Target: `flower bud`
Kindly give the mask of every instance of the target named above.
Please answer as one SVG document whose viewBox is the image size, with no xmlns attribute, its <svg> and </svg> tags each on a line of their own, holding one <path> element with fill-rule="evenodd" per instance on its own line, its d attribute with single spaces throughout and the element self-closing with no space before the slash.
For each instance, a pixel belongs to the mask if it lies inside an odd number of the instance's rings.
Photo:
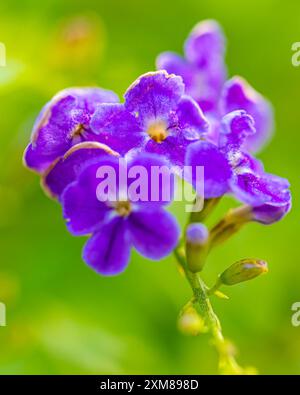
<svg viewBox="0 0 300 395">
<path fill-rule="evenodd" d="M 208 243 L 209 234 L 208 230 L 204 224 L 198 223 L 192 223 L 187 227 L 186 234 L 186 253 L 187 261 L 189 268 L 192 272 L 196 272 L 201 271 L 207 254 L 208 248 Z"/>
<path fill-rule="evenodd" d="M 191 223 L 187 228 L 186 232 L 186 236 L 187 242 L 193 245 L 197 246 L 205 244 L 208 238 L 209 233 L 208 232 L 207 228 L 204 224 L 200 223 Z"/>
<path fill-rule="evenodd" d="M 241 227 L 252 220 L 252 206 L 243 205 L 234 209 L 230 209 L 223 219 L 212 228 L 210 232 L 210 248 L 214 247 L 224 242 L 241 229 Z"/>
<path fill-rule="evenodd" d="M 267 272 L 268 270 L 267 264 L 264 260 L 250 259 L 244 259 L 235 263 L 225 270 L 219 277 L 220 282 L 225 285 L 233 285 L 242 282 L 250 280 L 258 276 Z"/>
</svg>

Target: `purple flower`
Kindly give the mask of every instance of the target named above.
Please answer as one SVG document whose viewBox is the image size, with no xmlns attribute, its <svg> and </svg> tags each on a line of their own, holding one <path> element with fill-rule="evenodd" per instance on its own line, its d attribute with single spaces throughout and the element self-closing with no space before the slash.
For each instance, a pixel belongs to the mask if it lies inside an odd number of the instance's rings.
<svg viewBox="0 0 300 395">
<path fill-rule="evenodd" d="M 201 110 L 195 101 L 189 97 L 184 95 L 184 85 L 180 76 L 170 75 L 163 71 L 144 74 L 136 80 L 126 92 L 124 104 L 100 104 L 91 120 L 91 127 L 94 133 L 98 135 L 98 140 L 108 145 L 116 151 L 122 154 L 133 148 L 138 152 L 143 151 L 162 155 L 173 165 L 183 165 L 186 149 L 190 143 L 198 140 L 207 129 L 208 124 Z"/>
<path fill-rule="evenodd" d="M 118 97 L 113 92 L 97 88 L 70 88 L 60 92 L 48 103 L 44 106 L 35 123 L 31 137 L 31 141 L 26 150 L 24 156 L 25 164 L 30 168 L 41 173 L 55 160 L 64 155 L 69 148 L 80 142 L 97 140 L 97 136 L 90 130 L 90 120 L 98 104 L 105 102 L 118 102 Z"/>
<path fill-rule="evenodd" d="M 208 137 L 213 143 L 217 141 L 220 130 L 220 125 L 221 117 L 234 110 L 244 110 L 252 116 L 255 122 L 257 133 L 250 136 L 245 140 L 244 145 L 246 149 L 253 152 L 257 151 L 269 140 L 273 130 L 273 114 L 271 105 L 264 97 L 253 89 L 245 80 L 240 77 L 234 77 L 225 83 L 226 75 L 226 69 L 224 61 L 225 47 L 225 42 L 222 31 L 217 22 L 213 21 L 203 21 L 194 28 L 186 41 L 184 49 L 185 54 L 185 58 L 171 52 L 161 53 L 156 60 L 157 68 L 182 76 L 184 82 L 186 86 L 186 93 L 196 100 L 208 118 L 212 126 L 209 133 Z"/>
<path fill-rule="evenodd" d="M 197 24 L 185 42 L 184 49 L 185 56 L 184 58 L 172 52 L 166 52 L 159 55 L 156 62 L 157 69 L 166 71 L 177 75 L 181 75 L 186 86 L 186 93 L 191 96 L 197 101 L 204 112 L 216 112 L 222 87 L 226 78 L 226 69 L 224 61 L 225 45 L 224 35 L 218 23 L 212 20 L 207 20 Z"/>
<path fill-rule="evenodd" d="M 190 145 L 187 151 L 186 164 L 193 167 L 198 166 L 204 166 L 204 184 L 205 198 L 219 197 L 226 193 L 233 193 L 236 198 L 250 206 L 254 207 L 254 215 L 253 219 L 263 223 L 271 222 L 281 218 L 288 210 L 291 204 L 291 195 L 289 189 L 289 182 L 285 179 L 279 177 L 265 172 L 261 163 L 242 150 L 245 139 L 251 136 L 255 133 L 253 118 L 244 111 L 235 111 L 226 115 L 222 120 L 220 137 L 218 146 L 210 142 L 198 142 Z M 197 182 L 193 179 L 194 184 Z"/>
<path fill-rule="evenodd" d="M 165 211 L 164 206 L 170 201 L 159 199 L 138 200 L 134 198 L 133 190 L 129 186 L 133 187 L 137 179 L 133 177 L 129 182 L 121 182 L 124 171 L 129 175 L 140 167 L 146 170 L 148 177 L 152 177 L 151 169 L 155 166 L 166 166 L 166 162 L 159 156 L 147 154 L 143 154 L 127 163 L 121 162 L 116 157 L 107 156 L 88 166 L 82 171 L 77 179 L 66 188 L 62 195 L 63 212 L 70 232 L 75 235 L 93 234 L 87 242 L 83 252 L 83 259 L 96 271 L 105 275 L 114 275 L 123 271 L 129 263 L 131 246 L 135 248 L 140 254 L 150 259 L 157 260 L 169 254 L 176 246 L 179 235 L 179 227 L 172 215 Z M 105 181 L 104 173 L 108 174 L 112 168 L 116 182 L 111 185 L 115 194 L 101 186 L 100 180 Z M 99 170 L 103 172 L 102 177 L 100 177 Z M 148 198 L 149 189 L 145 189 Z M 161 188 L 161 181 L 157 187 Z M 144 182 L 143 187 L 148 186 Z"/>
</svg>

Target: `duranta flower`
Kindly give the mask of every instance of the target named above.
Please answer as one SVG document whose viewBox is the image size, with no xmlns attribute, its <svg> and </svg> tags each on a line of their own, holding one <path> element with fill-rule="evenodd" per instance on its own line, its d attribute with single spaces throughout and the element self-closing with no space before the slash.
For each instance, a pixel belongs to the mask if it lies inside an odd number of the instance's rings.
<svg viewBox="0 0 300 395">
<path fill-rule="evenodd" d="M 91 120 L 91 127 L 94 133 L 98 135 L 98 140 L 108 145 L 116 151 L 122 154 L 133 148 L 138 151 L 160 154 L 166 158 L 170 164 L 183 166 L 186 148 L 190 143 L 198 140 L 207 130 L 208 124 L 201 110 L 195 101 L 184 94 L 184 86 L 181 77 L 168 74 L 164 71 L 144 74 L 133 83 L 124 95 L 125 104 L 100 104 Z"/>
<path fill-rule="evenodd" d="M 151 167 L 156 166 L 160 167 L 166 166 L 166 162 L 158 156 L 149 154 L 144 154 L 127 163 L 119 161 L 117 157 L 107 156 L 88 166 L 82 171 L 77 179 L 66 188 L 61 197 L 64 215 L 69 231 L 75 235 L 83 235 L 92 234 L 84 249 L 83 258 L 95 271 L 105 275 L 113 275 L 123 271 L 129 263 L 131 246 L 135 248 L 139 253 L 148 258 L 158 260 L 169 254 L 176 246 L 179 236 L 179 227 L 173 216 L 164 209 L 165 205 L 170 202 L 171 195 L 169 201 L 161 198 L 151 200 L 151 196 L 143 201 L 134 199 L 129 187 L 130 179 L 121 182 L 121 173 L 126 172 L 130 173 L 130 169 L 140 166 L 147 171 L 148 178 L 147 182 L 151 183 Z M 99 191 L 99 169 L 103 169 L 106 165 L 113 169 L 116 176 L 115 190 L 113 195 Z M 162 190 L 161 180 L 156 186 L 158 191 Z"/>
<path fill-rule="evenodd" d="M 273 130 L 273 113 L 270 103 L 260 94 L 249 85 L 246 80 L 240 77 L 234 77 L 226 82 L 226 70 L 224 58 L 225 52 L 225 39 L 221 28 L 217 22 L 212 20 L 207 20 L 197 24 L 190 34 L 185 43 L 184 48 L 184 58 L 172 52 L 166 52 L 159 55 L 156 61 L 157 69 L 162 70 L 182 76 L 184 82 L 186 86 L 186 93 L 196 100 L 212 124 L 209 137 L 214 143 L 218 138 L 221 117 L 232 111 L 242 109 L 248 112 L 254 119 L 256 127 L 257 133 L 250 138 L 245 143 L 245 147 L 250 151 L 258 151 L 268 141 Z"/>
<path fill-rule="evenodd" d="M 51 101 L 44 106 L 36 121 L 32 132 L 31 141 L 26 150 L 24 156 L 25 164 L 30 168 L 41 173 L 55 160 L 64 155 L 69 148 L 80 142 L 97 140 L 90 127 L 90 120 L 98 104 L 105 102 L 118 102 L 118 97 L 115 93 L 99 88 L 70 88 L 62 91 L 53 97 Z"/>
<path fill-rule="evenodd" d="M 291 202 L 291 195 L 289 189 L 289 182 L 285 179 L 265 172 L 262 163 L 243 150 L 243 144 L 248 137 L 254 135 L 256 131 L 254 126 L 254 122 L 252 117 L 243 110 L 232 112 L 223 117 L 220 132 L 218 145 L 207 141 L 200 141 L 189 146 L 187 151 L 186 164 L 193 167 L 198 166 L 204 166 L 204 185 L 206 198 L 213 198 L 221 196 L 227 193 L 231 193 L 239 200 L 250 206 L 254 207 L 254 212 L 258 221 L 263 223 L 272 222 L 281 218 L 287 212 Z M 194 184 L 197 181 L 193 179 Z"/>
</svg>

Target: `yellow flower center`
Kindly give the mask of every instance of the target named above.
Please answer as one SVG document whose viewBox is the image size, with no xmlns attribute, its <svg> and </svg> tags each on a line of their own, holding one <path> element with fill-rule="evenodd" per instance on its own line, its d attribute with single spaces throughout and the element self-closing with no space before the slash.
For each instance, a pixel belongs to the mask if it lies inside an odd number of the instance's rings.
<svg viewBox="0 0 300 395">
<path fill-rule="evenodd" d="M 158 143 L 161 143 L 167 138 L 168 134 L 166 129 L 166 125 L 163 121 L 159 121 L 155 123 L 152 123 L 148 128 L 147 132 L 151 139 Z"/>
<path fill-rule="evenodd" d="M 129 215 L 131 211 L 131 205 L 129 201 L 118 201 L 115 206 L 115 209 L 120 216 L 125 217 Z"/>
</svg>

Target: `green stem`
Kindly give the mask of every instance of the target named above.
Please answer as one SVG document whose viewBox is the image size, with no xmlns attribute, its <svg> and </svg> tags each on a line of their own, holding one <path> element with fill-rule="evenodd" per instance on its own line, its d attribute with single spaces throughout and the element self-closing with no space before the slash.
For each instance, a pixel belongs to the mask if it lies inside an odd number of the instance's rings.
<svg viewBox="0 0 300 395">
<path fill-rule="evenodd" d="M 194 297 L 194 306 L 200 316 L 204 319 L 206 326 L 207 326 L 212 337 L 213 343 L 219 355 L 219 368 L 221 373 L 230 374 L 242 374 L 243 370 L 238 365 L 233 355 L 232 348 L 224 338 L 219 320 L 213 310 L 207 292 L 207 287 L 199 275 L 190 271 L 187 265 L 183 250 L 179 246 L 175 249 L 174 253 L 178 262 L 182 268 L 192 289 Z"/>
<path fill-rule="evenodd" d="M 219 371 L 223 374 L 254 374 L 255 370 L 246 370 L 241 368 L 235 360 L 233 347 L 223 336 L 220 322 L 211 305 L 209 295 L 217 291 L 220 285 L 218 281 L 210 290 L 206 285 L 200 276 L 199 272 L 203 267 L 210 249 L 216 245 L 224 241 L 237 231 L 241 227 L 251 219 L 250 210 L 248 206 L 242 206 L 229 212 L 211 231 L 207 246 L 205 246 L 204 252 L 200 250 L 198 255 L 195 261 L 198 265 L 191 265 L 190 253 L 191 246 L 186 243 L 185 236 L 186 227 L 184 232 L 183 237 L 174 252 L 175 256 L 185 275 L 191 287 L 193 294 L 193 305 L 196 311 L 204 322 L 211 336 L 213 344 L 218 354 L 219 360 Z M 203 222 L 213 210 L 219 201 L 218 199 L 205 200 L 202 212 L 192 212 L 187 225 L 194 222 Z M 191 271 L 196 268 L 197 270 Z"/>
<path fill-rule="evenodd" d="M 219 289 L 222 284 L 222 281 L 221 283 L 220 278 L 218 278 L 216 282 L 212 287 L 207 289 L 207 293 L 208 295 L 212 295 L 216 293 L 215 292 L 219 290 Z"/>
<path fill-rule="evenodd" d="M 219 202 L 221 198 L 219 197 L 220 198 L 205 199 L 204 202 L 203 207 L 201 211 L 196 211 L 191 213 L 190 217 L 189 222 L 190 223 L 204 222 L 206 218 L 210 215 Z M 198 198 L 196 198 L 195 203 L 196 206 L 197 202 L 196 204 Z"/>
</svg>

